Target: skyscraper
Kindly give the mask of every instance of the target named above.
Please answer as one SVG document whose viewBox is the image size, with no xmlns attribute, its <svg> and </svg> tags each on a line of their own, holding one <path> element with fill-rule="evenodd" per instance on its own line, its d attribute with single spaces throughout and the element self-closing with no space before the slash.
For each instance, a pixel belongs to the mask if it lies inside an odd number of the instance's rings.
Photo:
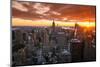
<svg viewBox="0 0 100 67">
<path fill-rule="evenodd" d="M 55 32 L 55 23 L 53 19 L 52 26 L 52 32 Z"/>
</svg>

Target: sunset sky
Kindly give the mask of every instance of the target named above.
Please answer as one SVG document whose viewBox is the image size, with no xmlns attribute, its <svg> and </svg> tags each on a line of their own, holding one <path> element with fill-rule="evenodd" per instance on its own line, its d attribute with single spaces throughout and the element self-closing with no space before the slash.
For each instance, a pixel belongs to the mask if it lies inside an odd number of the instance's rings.
<svg viewBox="0 0 100 67">
<path fill-rule="evenodd" d="M 97 7 L 93 6 L 78 5 L 66 4 L 57 4 L 51 3 L 53 4 L 49 3 L 43 3 L 31 2 L 27 2 L 13 1 L 12 4 L 12 26 L 51 26 L 52 22 L 52 20 L 55 20 L 56 25 L 61 26 L 74 26 L 75 22 L 76 22 L 82 26 L 86 26 L 90 25 L 91 26 L 95 26 L 95 15 L 96 11 L 95 8 Z"/>
</svg>

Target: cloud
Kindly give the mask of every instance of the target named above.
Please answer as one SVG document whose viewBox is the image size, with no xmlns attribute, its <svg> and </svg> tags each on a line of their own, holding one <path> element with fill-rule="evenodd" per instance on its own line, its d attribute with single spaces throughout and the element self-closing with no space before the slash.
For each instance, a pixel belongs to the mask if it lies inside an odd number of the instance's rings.
<svg viewBox="0 0 100 67">
<path fill-rule="evenodd" d="M 17 17 L 22 18 L 35 20 L 36 18 L 36 20 L 39 19 L 49 19 L 53 20 L 51 19 L 66 21 L 71 21 L 75 20 L 80 21 L 88 20 L 89 18 L 89 21 L 95 21 L 95 7 L 91 6 L 81 6 L 77 5 L 65 4 L 67 5 L 59 4 L 60 5 L 56 4 L 44 3 L 28 2 L 25 2 L 13 1 L 12 5 L 13 13 L 12 15 L 15 17 Z M 90 13 L 91 11 L 91 15 Z"/>
<path fill-rule="evenodd" d="M 62 18 L 62 20 L 68 20 L 68 18 L 64 18 L 66 17 Z"/>
<path fill-rule="evenodd" d="M 13 1 L 12 6 L 12 7 L 17 9 L 18 10 L 25 12 L 28 12 L 28 8 L 27 8 L 24 6 L 22 6 L 24 5 L 16 1 Z"/>
<path fill-rule="evenodd" d="M 38 14 L 42 15 L 46 15 L 46 11 L 47 13 L 50 9 L 50 6 L 46 6 L 40 3 L 35 3 L 33 6 L 33 8 L 37 11 L 34 11 Z"/>
<path fill-rule="evenodd" d="M 28 2 L 22 2 L 22 4 L 24 4 L 28 6 L 31 4 Z"/>
<path fill-rule="evenodd" d="M 61 13 L 54 11 L 50 12 L 55 15 L 61 15 Z"/>
</svg>

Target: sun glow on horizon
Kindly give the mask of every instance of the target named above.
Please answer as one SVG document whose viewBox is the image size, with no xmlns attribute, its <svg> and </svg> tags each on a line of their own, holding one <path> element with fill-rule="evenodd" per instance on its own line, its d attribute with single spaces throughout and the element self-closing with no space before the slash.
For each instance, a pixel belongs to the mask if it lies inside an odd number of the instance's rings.
<svg viewBox="0 0 100 67">
<path fill-rule="evenodd" d="M 38 20 L 32 21 L 34 20 L 29 20 L 18 18 L 12 18 L 12 26 L 51 26 L 52 24 L 52 20 Z M 67 22 L 59 21 L 55 21 L 55 24 L 58 26 L 75 26 L 75 22 Z M 85 22 L 77 22 L 80 26 L 87 27 L 95 27 L 95 22 L 87 22 L 83 21 Z"/>
</svg>

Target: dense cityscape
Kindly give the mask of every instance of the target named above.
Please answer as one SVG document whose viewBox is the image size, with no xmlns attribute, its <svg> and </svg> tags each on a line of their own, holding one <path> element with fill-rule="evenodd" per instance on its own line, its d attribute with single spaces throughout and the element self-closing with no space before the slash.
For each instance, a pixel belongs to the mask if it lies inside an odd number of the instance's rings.
<svg viewBox="0 0 100 67">
<path fill-rule="evenodd" d="M 96 55 L 95 57 L 96 51 L 95 28 L 91 28 L 87 29 L 82 27 L 80 27 L 76 22 L 74 27 L 62 27 L 56 26 L 55 21 L 53 21 L 51 27 L 13 27 L 12 30 L 12 54 L 13 58 L 12 59 L 13 63 L 12 64 L 13 66 L 28 65 L 33 65 L 50 64 L 65 63 L 74 62 L 95 61 L 96 59 Z"/>
<path fill-rule="evenodd" d="M 68 63 L 81 62 L 96 61 L 96 6 L 88 5 L 69 4 L 50 3 L 33 2 L 25 1 L 12 1 L 12 29 L 11 27 L 12 43 L 11 42 L 12 50 L 11 57 L 12 66 L 19 66 L 36 65 L 53 64 Z"/>
</svg>

